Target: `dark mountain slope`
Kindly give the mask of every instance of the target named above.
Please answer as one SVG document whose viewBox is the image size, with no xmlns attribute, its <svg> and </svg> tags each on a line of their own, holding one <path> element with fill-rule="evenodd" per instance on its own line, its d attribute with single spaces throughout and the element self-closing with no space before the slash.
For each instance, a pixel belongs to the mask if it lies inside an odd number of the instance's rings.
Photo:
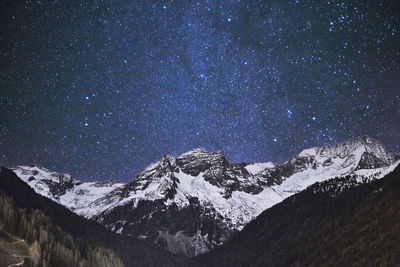
<svg viewBox="0 0 400 267">
<path fill-rule="evenodd" d="M 40 210 L 24 209 L 17 207 L 13 198 L 6 195 L 2 189 L 0 190 L 0 266 L 23 266 L 30 267 L 53 266 L 65 266 L 88 267 L 92 266 L 101 267 L 124 267 L 120 258 L 111 250 L 93 246 L 84 240 L 78 238 L 74 238 L 59 227 L 53 224 L 50 218 L 42 213 Z"/>
<path fill-rule="evenodd" d="M 21 180 L 10 170 L 2 167 L 0 175 L 0 188 L 7 196 L 11 197 L 18 207 L 22 209 L 33 210 L 38 210 L 51 219 L 52 223 L 58 226 L 64 231 L 70 234 L 72 237 L 82 239 L 93 245 L 113 250 L 123 261 L 126 266 L 187 266 L 188 263 L 184 260 L 165 251 L 157 249 L 143 241 L 115 234 L 96 222 L 85 219 L 79 216 L 60 205 L 43 196 L 36 194 L 34 190 Z"/>
<path fill-rule="evenodd" d="M 349 186 L 349 182 L 357 182 L 351 177 L 339 178 L 316 184 L 265 211 L 226 244 L 196 259 L 208 266 L 347 266 L 400 266 L 400 167 L 397 167 L 394 171 L 383 178 L 368 184 L 361 183 L 357 186 Z"/>
</svg>

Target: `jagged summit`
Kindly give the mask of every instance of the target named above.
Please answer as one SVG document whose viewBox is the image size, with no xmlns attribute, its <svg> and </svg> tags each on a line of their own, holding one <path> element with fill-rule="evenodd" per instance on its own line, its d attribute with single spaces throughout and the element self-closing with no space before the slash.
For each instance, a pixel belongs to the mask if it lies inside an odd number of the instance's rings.
<svg viewBox="0 0 400 267">
<path fill-rule="evenodd" d="M 19 166 L 12 169 L 20 178 L 34 189 L 40 194 L 54 200 L 70 209 L 80 215 L 87 217 L 89 217 L 98 212 L 98 207 L 93 209 L 93 205 L 90 206 L 91 203 L 103 197 L 111 191 L 122 186 L 124 184 L 113 180 L 102 182 L 83 182 L 74 179 L 68 174 L 59 173 L 51 171 L 43 167 L 35 165 L 28 166 Z"/>
<path fill-rule="evenodd" d="M 368 137 L 364 136 L 345 142 L 330 146 L 316 147 L 304 150 L 298 155 L 282 164 L 262 163 L 247 163 L 233 164 L 226 159 L 221 151 L 210 152 L 202 148 L 198 148 L 176 157 L 166 155 L 140 172 L 132 181 L 126 184 L 118 183 L 77 183 L 73 181 L 65 184 L 63 179 L 55 179 L 58 175 L 49 171 L 37 170 L 30 167 L 18 167 L 14 169 L 19 176 L 39 193 L 48 197 L 67 207 L 77 213 L 100 222 L 115 232 L 151 241 L 175 253 L 191 256 L 197 255 L 225 242 L 229 237 L 241 229 L 250 221 L 263 211 L 313 184 L 337 177 L 358 177 L 355 181 L 349 180 L 345 185 L 356 186 L 361 182 L 367 182 L 381 177 L 392 170 L 399 162 L 396 155 L 378 142 Z"/>
<path fill-rule="evenodd" d="M 317 155 L 321 153 L 321 152 L 325 152 L 331 150 L 337 152 L 331 155 L 335 156 L 344 156 L 351 152 L 353 152 L 359 148 L 366 150 L 371 150 L 377 146 L 382 148 L 389 153 L 394 153 L 389 150 L 387 150 L 384 146 L 374 139 L 368 136 L 364 135 L 350 140 L 339 143 L 332 145 L 327 145 L 320 147 L 313 147 L 308 149 L 304 149 L 303 151 L 299 153 L 299 156 Z"/>
<path fill-rule="evenodd" d="M 326 147 L 332 147 L 339 148 L 349 146 L 350 144 L 357 145 L 364 145 L 370 143 L 378 143 L 378 142 L 368 136 L 364 135 L 363 136 L 359 136 L 355 138 L 338 143 L 331 145 L 327 145 L 320 147 L 317 146 L 306 149 L 299 153 L 300 156 L 303 152 L 305 153 L 316 150 Z"/>
<path fill-rule="evenodd" d="M 199 147 L 184 153 L 179 156 L 179 157 L 183 157 L 189 155 L 196 154 L 200 154 L 209 153 L 211 152 L 208 152 L 205 148 Z"/>
<path fill-rule="evenodd" d="M 210 152 L 203 148 L 197 148 L 187 152 L 175 158 L 169 155 L 165 156 L 162 160 L 164 163 L 166 157 L 172 165 L 175 165 L 184 172 L 191 175 L 197 175 L 204 170 L 217 165 L 221 167 L 228 165 L 240 165 L 244 166 L 248 173 L 253 175 L 270 170 L 283 165 L 296 163 L 297 165 L 308 158 L 309 164 L 314 164 L 314 168 L 321 164 L 325 166 L 331 165 L 334 159 L 347 159 L 346 165 L 354 165 L 350 163 L 360 163 L 356 166 L 352 166 L 353 170 L 358 169 L 363 169 L 383 167 L 392 164 L 398 157 L 396 154 L 371 137 L 364 135 L 347 141 L 333 145 L 328 145 L 320 147 L 313 147 L 302 151 L 296 156 L 283 164 L 277 165 L 271 162 L 259 163 L 251 163 L 231 164 L 224 156 L 222 151 L 214 151 Z M 154 164 L 147 169 L 152 169 Z"/>
<path fill-rule="evenodd" d="M 336 159 L 348 159 L 344 164 L 350 165 L 355 162 L 359 164 L 353 168 L 355 169 L 376 168 L 386 166 L 395 161 L 397 157 L 395 153 L 385 147 L 377 141 L 367 136 L 361 136 L 351 140 L 330 146 L 316 147 L 304 150 L 296 157 L 313 157 L 317 163 L 328 165 Z"/>
<path fill-rule="evenodd" d="M 60 183 L 71 183 L 74 181 L 71 176 L 70 174 L 64 173 L 60 173 L 52 171 L 44 167 L 34 164 L 36 165 L 23 166 L 19 166 L 13 169 L 19 169 L 23 175 L 28 176 L 29 176 L 29 179 L 44 180 L 53 181 L 51 182 Z M 75 182 L 80 182 L 77 180 L 75 180 Z"/>
<path fill-rule="evenodd" d="M 208 166 L 218 161 L 226 161 L 221 151 L 210 152 L 203 148 L 197 148 L 182 154 L 177 157 L 171 155 L 167 155 L 163 156 L 160 160 L 150 165 L 140 172 L 133 180 L 140 179 L 144 176 L 149 173 L 159 172 L 166 168 L 170 170 L 173 170 L 179 166 L 180 167 L 188 171 L 193 170 L 191 171 L 196 172 L 195 168 L 205 164 Z"/>
</svg>

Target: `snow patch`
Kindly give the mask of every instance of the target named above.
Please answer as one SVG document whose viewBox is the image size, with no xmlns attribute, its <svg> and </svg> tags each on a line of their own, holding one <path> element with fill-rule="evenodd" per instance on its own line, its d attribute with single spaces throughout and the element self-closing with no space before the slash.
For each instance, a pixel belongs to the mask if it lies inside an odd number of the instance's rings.
<svg viewBox="0 0 400 267">
<path fill-rule="evenodd" d="M 268 168 L 272 168 L 276 166 L 271 162 L 267 162 L 265 163 L 256 163 L 250 164 L 246 166 L 245 167 L 246 170 L 251 174 L 255 175 Z"/>
</svg>

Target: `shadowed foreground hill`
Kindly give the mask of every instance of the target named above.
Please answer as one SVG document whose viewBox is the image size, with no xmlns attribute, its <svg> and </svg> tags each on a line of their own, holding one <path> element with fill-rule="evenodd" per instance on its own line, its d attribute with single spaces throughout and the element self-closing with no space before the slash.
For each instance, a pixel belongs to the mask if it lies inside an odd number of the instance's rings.
<svg viewBox="0 0 400 267">
<path fill-rule="evenodd" d="M 0 267 L 21 266 L 33 267 L 56 266 L 75 266 L 80 267 L 89 266 L 108 267 L 106 266 L 123 267 L 122 262 L 115 253 L 108 249 L 96 247 L 81 239 L 74 238 L 53 223 L 50 218 L 45 215 L 39 210 L 30 210 L 17 207 L 13 198 L 9 197 L 0 188 Z"/>
<path fill-rule="evenodd" d="M 345 266 L 353 265 L 360 266 L 400 266 L 400 165 L 394 171 L 383 178 L 368 184 L 361 184 L 355 187 L 349 186 L 350 177 L 333 179 L 322 183 L 318 183 L 265 211 L 226 244 L 206 254 L 200 256 L 196 259 L 208 266 Z"/>
<path fill-rule="evenodd" d="M 40 257 L 35 252 L 43 252 L 42 247 L 52 242 L 61 248 L 57 252 L 65 253 L 64 258 L 79 257 L 86 261 L 83 266 L 100 266 L 99 263 L 106 262 L 105 266 L 118 266 L 122 261 L 125 266 L 189 266 L 188 262 L 166 251 L 160 250 L 145 242 L 131 238 L 118 235 L 110 231 L 98 223 L 83 218 L 45 197 L 38 195 L 27 184 L 22 181 L 10 170 L 2 167 L 0 175 L 0 189 L 3 206 L 3 211 L 0 217 L 7 236 L 9 231 L 20 238 L 27 238 L 28 247 L 36 257 L 36 262 Z M 68 266 L 67 261 L 62 261 L 64 257 L 57 257 L 61 265 Z M 47 236 L 48 241 L 40 243 L 40 236 Z M 54 253 L 54 246 L 49 250 L 43 250 L 47 253 Z M 93 259 L 92 255 L 99 255 L 99 260 Z M 15 215 L 21 218 L 11 218 Z M 5 209 L 5 205 L 10 207 Z M 23 223 L 24 219 L 28 223 Z"/>
</svg>

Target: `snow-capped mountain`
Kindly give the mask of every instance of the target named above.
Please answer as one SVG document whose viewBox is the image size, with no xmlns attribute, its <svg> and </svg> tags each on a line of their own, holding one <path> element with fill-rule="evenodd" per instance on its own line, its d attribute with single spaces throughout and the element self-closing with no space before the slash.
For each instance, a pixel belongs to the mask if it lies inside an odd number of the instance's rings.
<svg viewBox="0 0 400 267">
<path fill-rule="evenodd" d="M 399 164 L 398 157 L 379 143 L 368 137 L 360 137 L 353 140 L 332 146 L 317 147 L 304 150 L 299 155 L 280 165 L 269 163 L 247 163 L 233 164 L 228 162 L 221 152 L 208 152 L 203 149 L 195 149 L 176 158 L 168 155 L 145 169 L 130 182 L 126 184 L 112 182 L 104 183 L 83 183 L 72 180 L 70 176 L 51 172 L 43 168 L 22 166 L 13 169 L 19 176 L 39 193 L 52 199 L 81 215 L 98 221 L 118 233 L 149 240 L 175 253 L 190 256 L 201 254 L 222 243 L 266 209 L 317 182 L 321 182 L 336 177 L 350 177 L 346 186 L 355 186 L 359 183 L 381 178 Z"/>
<path fill-rule="evenodd" d="M 121 188 L 126 184 L 113 181 L 101 182 L 83 182 L 72 179 L 70 175 L 53 172 L 43 167 L 31 165 L 33 166 L 19 166 L 12 169 L 20 178 L 28 184 L 38 193 L 51 199 L 75 212 L 79 215 L 90 218 L 99 213 L 104 206 L 95 205 L 96 201 L 97 201 L 116 189 Z"/>
</svg>

